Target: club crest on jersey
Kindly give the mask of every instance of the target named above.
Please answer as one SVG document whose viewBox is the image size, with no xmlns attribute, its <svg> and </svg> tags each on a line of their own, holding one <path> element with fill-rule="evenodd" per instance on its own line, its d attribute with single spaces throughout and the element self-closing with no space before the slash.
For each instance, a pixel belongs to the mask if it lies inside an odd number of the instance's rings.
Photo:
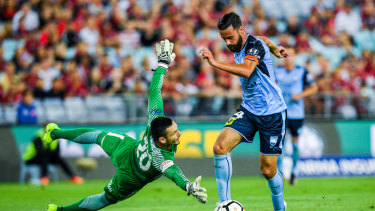
<svg viewBox="0 0 375 211">
<path fill-rule="evenodd" d="M 270 139 L 270 143 L 272 149 L 276 144 L 278 139 L 278 136 L 271 136 Z"/>
</svg>

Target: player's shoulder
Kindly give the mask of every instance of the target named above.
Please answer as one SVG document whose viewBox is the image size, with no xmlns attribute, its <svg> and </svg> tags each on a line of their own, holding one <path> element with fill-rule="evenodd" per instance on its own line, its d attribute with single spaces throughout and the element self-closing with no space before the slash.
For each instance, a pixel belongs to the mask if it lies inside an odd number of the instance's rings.
<svg viewBox="0 0 375 211">
<path fill-rule="evenodd" d="M 248 34 L 246 35 L 248 35 L 247 39 L 245 43 L 245 47 L 248 48 L 259 48 L 263 49 L 264 47 L 262 43 L 264 41 L 260 39 L 255 36 Z"/>
<path fill-rule="evenodd" d="M 281 65 L 277 66 L 275 68 L 275 73 L 276 75 L 280 75 L 283 74 L 283 75 L 287 73 L 288 72 L 285 66 Z"/>
<path fill-rule="evenodd" d="M 297 73 L 297 72 L 302 74 L 306 74 L 307 71 L 305 67 L 297 65 L 293 68 L 293 70 L 292 71 L 296 73 Z"/>
<path fill-rule="evenodd" d="M 254 36 L 249 34 L 244 46 L 245 54 L 247 55 L 251 55 L 256 57 L 259 59 L 263 58 L 263 57 L 268 49 L 266 49 L 262 43 L 262 40 L 261 40 Z"/>
<path fill-rule="evenodd" d="M 296 69 L 303 71 L 306 71 L 306 68 L 302 66 L 298 65 L 296 65 L 295 68 Z"/>
<path fill-rule="evenodd" d="M 286 70 L 285 66 L 281 65 L 279 65 L 274 68 L 281 70 Z"/>
</svg>

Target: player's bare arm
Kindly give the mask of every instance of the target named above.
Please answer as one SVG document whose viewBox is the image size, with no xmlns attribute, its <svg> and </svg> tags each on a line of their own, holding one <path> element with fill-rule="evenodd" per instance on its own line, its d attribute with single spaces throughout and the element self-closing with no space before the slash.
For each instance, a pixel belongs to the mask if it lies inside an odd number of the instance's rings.
<svg viewBox="0 0 375 211">
<path fill-rule="evenodd" d="M 218 68 L 232 74 L 243 77 L 250 77 L 258 63 L 255 61 L 248 59 L 244 59 L 243 64 L 231 64 L 219 62 L 216 61 L 213 56 L 211 51 L 205 48 L 202 48 L 200 52 L 202 56 L 203 59 L 207 59 L 208 63 L 212 66 L 216 68 Z"/>
<path fill-rule="evenodd" d="M 257 36 L 257 38 L 262 39 L 270 49 L 271 53 L 275 55 L 276 57 L 281 58 L 286 58 L 290 55 L 289 54 L 286 49 L 282 46 L 278 46 L 274 43 L 268 38 L 264 36 Z"/>
<path fill-rule="evenodd" d="M 314 94 L 318 91 L 318 87 L 315 83 L 314 85 L 308 87 L 304 89 L 304 91 L 302 93 L 293 95 L 292 98 L 293 101 L 297 101 L 303 98 L 309 97 L 310 96 Z"/>
</svg>

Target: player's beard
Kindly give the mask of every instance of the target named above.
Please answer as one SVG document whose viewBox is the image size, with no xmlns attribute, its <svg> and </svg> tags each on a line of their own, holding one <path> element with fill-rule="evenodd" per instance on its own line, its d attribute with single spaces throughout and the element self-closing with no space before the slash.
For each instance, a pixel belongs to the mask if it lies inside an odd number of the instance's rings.
<svg viewBox="0 0 375 211">
<path fill-rule="evenodd" d="M 236 44 L 227 45 L 228 49 L 232 52 L 236 53 L 240 51 L 242 47 L 242 44 L 243 40 L 241 35 L 239 35 L 239 38 Z"/>
</svg>

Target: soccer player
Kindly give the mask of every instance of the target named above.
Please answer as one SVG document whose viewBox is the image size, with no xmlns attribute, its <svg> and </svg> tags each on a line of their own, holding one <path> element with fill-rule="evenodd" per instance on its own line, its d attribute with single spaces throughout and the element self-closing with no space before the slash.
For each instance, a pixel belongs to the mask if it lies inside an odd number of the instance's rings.
<svg viewBox="0 0 375 211">
<path fill-rule="evenodd" d="M 50 142 L 55 139 L 62 138 L 84 144 L 90 144 L 94 143 L 100 145 L 109 156 L 111 160 L 117 169 L 117 172 L 111 180 L 104 188 L 104 192 L 87 197 L 73 204 L 62 207 L 58 207 L 53 204 L 49 204 L 48 211 L 61 210 L 65 211 L 78 210 L 97 210 L 126 199 L 137 193 L 142 187 L 163 175 L 175 182 L 177 186 L 191 194 L 201 203 L 206 203 L 207 198 L 206 189 L 200 186 L 200 175 L 194 182 L 190 182 L 184 175 L 178 166 L 174 164 L 174 158 L 181 133 L 178 129 L 176 123 L 169 118 L 164 116 L 163 104 L 161 92 L 164 77 L 167 71 L 168 65 L 172 63 L 175 57 L 173 50 L 173 43 L 166 40 L 156 45 L 156 51 L 158 59 L 158 66 L 153 75 L 149 90 L 148 123 L 145 133 L 141 141 L 137 141 L 126 135 L 121 133 L 88 129 L 60 130 L 56 124 L 52 123 L 47 125 L 44 140 Z"/>
<path fill-rule="evenodd" d="M 310 96 L 314 94 L 318 91 L 318 87 L 315 83 L 314 77 L 304 68 L 295 65 L 295 49 L 291 47 L 286 48 L 290 56 L 284 60 L 284 66 L 277 67 L 275 72 L 276 74 L 277 82 L 282 91 L 283 96 L 285 101 L 288 108 L 288 113 L 287 118 L 286 125 L 289 130 L 292 137 L 293 152 L 292 155 L 292 169 L 289 184 L 294 185 L 296 181 L 296 164 L 299 157 L 298 148 L 298 141 L 301 129 L 303 125 L 305 115 L 304 102 L 304 98 Z M 278 168 L 282 171 L 282 156 L 280 156 Z"/>
<path fill-rule="evenodd" d="M 276 85 L 276 80 L 270 53 L 274 53 L 277 57 L 287 57 L 288 54 L 283 47 L 277 46 L 267 38 L 263 37 L 259 38 L 246 33 L 242 25 L 240 18 L 237 14 L 231 12 L 222 16 L 217 24 L 220 35 L 225 42 L 229 50 L 234 52 L 235 64 L 227 64 L 215 60 L 211 51 L 205 48 L 201 49 L 202 58 L 206 59 L 211 66 L 239 76 L 243 92 L 241 105 L 237 112 L 228 120 L 216 141 L 213 147 L 215 172 L 220 203 L 231 199 L 230 186 L 230 181 L 232 173 L 232 164 L 230 153 L 234 147 L 243 141 L 251 143 L 257 131 L 259 131 L 260 139 L 260 168 L 263 176 L 267 179 L 271 194 L 274 210 L 285 210 L 286 206 L 283 196 L 283 178 L 277 169 L 277 161 L 278 157 L 282 152 L 282 148 L 285 132 L 286 106 L 284 102 L 280 88 Z"/>
</svg>

